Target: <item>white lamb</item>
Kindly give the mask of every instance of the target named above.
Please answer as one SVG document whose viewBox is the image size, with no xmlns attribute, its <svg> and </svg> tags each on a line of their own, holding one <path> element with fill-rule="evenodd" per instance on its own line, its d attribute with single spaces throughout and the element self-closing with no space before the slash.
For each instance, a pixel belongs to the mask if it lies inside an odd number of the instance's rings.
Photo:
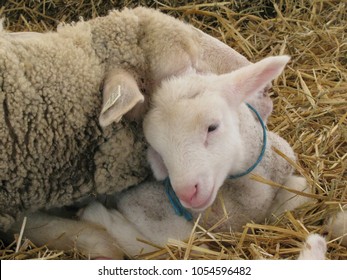
<svg viewBox="0 0 347 280">
<path fill-rule="evenodd" d="M 230 219 L 221 226 L 226 230 L 239 230 L 248 221 L 260 222 L 274 214 L 295 208 L 307 200 L 307 198 L 251 180 L 249 174 L 242 174 L 256 162 L 264 144 L 264 130 L 244 101 L 262 88 L 281 73 L 290 57 L 284 56 L 267 58 L 253 65 L 247 66 L 228 74 L 221 75 L 209 74 L 199 74 L 192 68 L 179 77 L 171 78 L 165 81 L 153 96 L 152 107 L 144 120 L 144 130 L 146 138 L 151 146 L 148 157 L 155 176 L 159 181 L 169 177 L 173 188 L 182 205 L 190 210 L 194 217 L 211 207 L 208 223 L 214 224 L 223 217 L 223 210 L 216 199 L 218 193 L 223 201 Z M 138 241 L 137 238 L 149 240 L 158 245 L 164 245 L 169 238 L 187 239 L 194 224 L 176 215 L 167 198 L 162 183 L 147 183 L 124 192 L 121 196 L 115 197 L 117 209 L 107 210 L 101 203 L 93 203 L 81 213 L 81 219 L 96 223 L 106 228 L 126 254 L 133 256 L 153 250 L 151 246 Z M 287 142 L 276 134 L 269 132 L 264 156 L 254 170 L 256 174 L 299 191 L 309 192 L 304 178 L 293 175 L 293 169 L 289 163 L 273 151 L 272 147 L 279 149 L 291 159 L 296 160 L 293 151 Z M 325 259 L 326 243 L 324 238 L 318 235 L 309 235 L 306 246 L 298 259 Z M 231 180 L 225 181 L 229 176 L 234 176 Z"/>
</svg>

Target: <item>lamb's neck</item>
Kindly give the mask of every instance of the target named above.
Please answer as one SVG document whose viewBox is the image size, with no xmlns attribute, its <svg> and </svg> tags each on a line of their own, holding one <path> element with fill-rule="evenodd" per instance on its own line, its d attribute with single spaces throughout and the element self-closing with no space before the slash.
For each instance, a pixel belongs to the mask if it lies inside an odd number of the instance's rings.
<svg viewBox="0 0 347 280">
<path fill-rule="evenodd" d="M 263 130 L 261 124 L 257 118 L 254 114 L 246 105 L 241 105 L 239 112 L 239 125 L 243 148 L 243 160 L 241 170 L 238 172 L 243 172 L 252 166 L 256 162 L 260 155 L 263 145 Z"/>
</svg>

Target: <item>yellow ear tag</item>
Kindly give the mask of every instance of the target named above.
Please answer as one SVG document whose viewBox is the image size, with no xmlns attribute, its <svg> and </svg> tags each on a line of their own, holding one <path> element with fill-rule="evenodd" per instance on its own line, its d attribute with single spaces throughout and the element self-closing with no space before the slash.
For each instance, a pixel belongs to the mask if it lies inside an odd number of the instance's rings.
<svg viewBox="0 0 347 280">
<path fill-rule="evenodd" d="M 103 107 L 101 114 L 102 114 L 112 107 L 117 101 L 120 98 L 121 94 L 121 87 L 122 86 L 118 85 L 117 91 L 113 91 L 111 94 L 111 95 Z"/>
</svg>

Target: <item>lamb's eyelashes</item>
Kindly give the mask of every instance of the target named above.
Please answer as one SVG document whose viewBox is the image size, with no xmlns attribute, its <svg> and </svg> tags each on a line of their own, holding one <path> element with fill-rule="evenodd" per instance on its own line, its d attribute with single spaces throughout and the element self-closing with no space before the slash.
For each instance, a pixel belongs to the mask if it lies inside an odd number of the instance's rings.
<svg viewBox="0 0 347 280">
<path fill-rule="evenodd" d="M 218 123 L 214 122 L 207 127 L 205 136 L 204 141 L 204 146 L 208 149 L 210 142 L 211 144 L 212 138 L 218 137 L 218 135 L 220 123 Z"/>
<path fill-rule="evenodd" d="M 217 130 L 219 126 L 219 124 L 218 123 L 214 123 L 210 125 L 209 125 L 207 129 L 207 132 L 210 133 L 211 133 Z"/>
</svg>

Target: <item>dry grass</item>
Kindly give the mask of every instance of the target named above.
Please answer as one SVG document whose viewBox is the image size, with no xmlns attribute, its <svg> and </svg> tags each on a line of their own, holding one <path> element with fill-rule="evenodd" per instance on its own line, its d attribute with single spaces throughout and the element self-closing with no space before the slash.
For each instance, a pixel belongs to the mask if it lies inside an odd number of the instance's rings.
<svg viewBox="0 0 347 280">
<path fill-rule="evenodd" d="M 86 19 L 105 14 L 110 8 L 133 7 L 139 4 L 159 8 L 165 12 L 187 21 L 206 32 L 227 43 L 252 61 L 256 61 L 269 55 L 288 54 L 293 58 L 283 74 L 275 81 L 272 95 L 275 106 L 268 127 L 290 142 L 298 156 L 297 171 L 306 177 L 315 194 L 314 201 L 293 212 L 289 212 L 272 224 L 247 224 L 241 233 L 223 232 L 214 233 L 198 224 L 187 243 L 170 240 L 167 246 L 152 254 L 141 256 L 147 259 L 260 259 L 291 259 L 296 258 L 302 242 L 309 232 L 325 233 L 324 225 L 330 215 L 343 207 L 347 201 L 347 50 L 347 5 L 345 1 L 333 0 L 306 0 L 254 1 L 254 5 L 241 0 L 227 1 L 193 1 L 177 1 L 175 6 L 169 3 L 174 1 L 113 1 L 83 0 L 27 1 L 11 0 L 1 2 L 0 14 L 7 16 L 6 26 L 13 30 L 25 30 L 44 31 L 53 29 L 61 21 L 71 22 L 82 16 Z M 18 240 L 6 247 L 2 246 L 0 259 L 22 259 L 33 258 L 56 259 L 69 259 L 84 258 L 73 252 L 58 252 L 50 251 L 45 248 L 37 248 L 27 240 Z M 347 249 L 339 245 L 339 240 L 332 240 L 329 244 L 328 259 L 347 259 Z M 209 249 L 198 246 L 202 244 L 209 244 Z"/>
</svg>

